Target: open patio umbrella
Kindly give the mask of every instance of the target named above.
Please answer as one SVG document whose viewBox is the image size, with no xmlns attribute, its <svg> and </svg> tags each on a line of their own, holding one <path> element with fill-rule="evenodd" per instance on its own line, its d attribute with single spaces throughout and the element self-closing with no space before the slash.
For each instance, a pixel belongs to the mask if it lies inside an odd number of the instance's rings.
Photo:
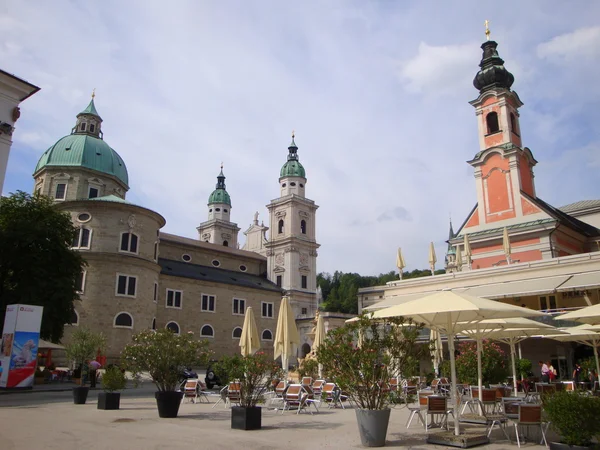
<svg viewBox="0 0 600 450">
<path fill-rule="evenodd" d="M 592 325 L 600 324 L 600 304 L 596 304 L 591 306 L 590 306 L 561 315 L 555 317 L 554 320 L 572 320 Z"/>
<path fill-rule="evenodd" d="M 260 347 L 260 340 L 252 307 L 248 307 L 246 310 L 242 332 L 239 344 L 242 356 L 248 356 L 254 354 Z"/>
<path fill-rule="evenodd" d="M 433 242 L 430 242 L 429 255 L 429 263 L 432 275 L 434 274 L 435 270 L 435 265 L 437 261 L 435 250 Z"/>
<path fill-rule="evenodd" d="M 290 305 L 288 297 L 284 297 L 280 306 L 275 337 L 274 344 L 274 360 L 281 356 L 282 362 L 282 367 L 287 376 L 289 361 L 290 356 L 294 355 L 300 342 L 299 334 L 296 325 L 293 311 Z"/>
<path fill-rule="evenodd" d="M 466 263 L 469 269 L 471 268 L 471 259 L 472 255 L 468 234 L 464 234 L 464 250 L 466 261 Z"/>
<path fill-rule="evenodd" d="M 551 336 L 551 338 L 562 342 L 574 342 L 593 347 L 597 373 L 600 374 L 600 366 L 598 352 L 598 347 L 600 347 L 600 333 L 592 331 L 584 325 L 570 328 L 563 328 L 560 330 L 568 334 L 565 335 Z"/>
<path fill-rule="evenodd" d="M 402 253 L 401 248 L 398 248 L 397 254 L 396 265 L 399 271 L 399 278 L 402 279 L 403 271 L 403 270 L 406 266 Z"/>
<path fill-rule="evenodd" d="M 434 343 L 431 353 L 434 370 L 435 376 L 438 377 L 439 375 L 439 367 L 443 359 L 443 348 L 442 344 L 441 335 L 437 330 L 431 328 L 430 335 L 430 341 L 433 341 Z"/>
<path fill-rule="evenodd" d="M 460 434 L 458 403 L 456 399 L 456 371 L 454 350 L 454 338 L 461 330 L 465 329 L 464 323 L 476 323 L 486 319 L 545 315 L 537 311 L 491 300 L 471 296 L 451 291 L 442 291 L 414 300 L 387 308 L 375 311 L 374 318 L 380 318 L 400 316 L 412 319 L 417 322 L 425 323 L 428 328 L 433 328 L 440 332 L 446 333 L 449 347 L 452 385 L 452 397 L 454 405 L 455 431 L 456 436 Z"/>
<path fill-rule="evenodd" d="M 323 343 L 326 335 L 324 321 L 322 315 L 317 311 L 317 320 L 314 339 L 312 350 L 315 355 L 317 350 Z M 322 364 L 318 363 L 318 374 L 321 379 L 322 376 Z"/>
<path fill-rule="evenodd" d="M 503 232 L 503 248 L 506 258 L 507 263 L 510 264 L 511 262 L 511 246 L 510 239 L 508 233 L 508 231 L 506 227 L 504 227 Z"/>
</svg>

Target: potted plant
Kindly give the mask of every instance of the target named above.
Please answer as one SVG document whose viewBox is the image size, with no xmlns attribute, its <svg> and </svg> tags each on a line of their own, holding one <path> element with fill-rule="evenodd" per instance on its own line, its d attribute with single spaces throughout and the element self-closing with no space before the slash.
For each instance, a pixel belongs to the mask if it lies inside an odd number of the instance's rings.
<svg viewBox="0 0 600 450">
<path fill-rule="evenodd" d="M 217 373 L 227 374 L 228 379 L 240 386 L 239 405 L 231 408 L 231 429 L 253 430 L 261 428 L 261 407 L 256 405 L 261 402 L 265 393 L 272 384 L 273 380 L 281 377 L 282 371 L 278 364 L 262 352 L 257 352 L 256 354 L 247 356 L 236 355 L 223 357 L 215 366 Z"/>
<path fill-rule="evenodd" d="M 136 380 L 143 371 L 149 373 L 158 390 L 155 395 L 160 418 L 173 418 L 177 416 L 183 394 L 180 390 L 180 379 L 179 375 L 184 368 L 206 364 L 209 354 L 207 340 L 198 341 L 191 332 L 176 334 L 166 328 L 158 330 L 145 330 L 134 335 L 130 344 L 126 345 L 121 355 L 124 368 L 132 372 Z"/>
<path fill-rule="evenodd" d="M 79 328 L 72 333 L 68 344 L 65 347 L 66 354 L 68 359 L 75 364 L 75 367 L 83 367 L 87 360 L 94 358 L 98 351 L 102 351 L 106 342 L 105 338 L 101 333 L 97 333 L 85 328 Z M 85 386 L 82 376 L 81 386 L 73 387 L 73 396 L 75 404 L 85 404 L 90 387 Z"/>
<path fill-rule="evenodd" d="M 551 428 L 561 437 L 561 443 L 550 442 L 550 450 L 585 450 L 594 448 L 591 442 L 593 438 L 600 438 L 600 422 L 598 418 L 600 414 L 600 397 L 592 397 L 580 392 L 560 391 L 550 395 L 546 395 L 542 398 L 545 416 L 550 423 Z"/>
<path fill-rule="evenodd" d="M 370 314 L 363 314 L 356 320 L 329 332 L 324 343 L 317 348 L 317 361 L 323 365 L 323 370 L 357 406 L 356 414 L 362 445 L 369 447 L 376 447 L 385 445 L 390 413 L 389 405 L 393 398 L 390 394 L 388 384 L 390 378 L 402 375 L 403 368 L 414 365 L 413 362 L 430 356 L 431 343 L 418 344 L 417 339 L 424 326 L 400 317 L 381 320 L 374 320 Z"/>
<path fill-rule="evenodd" d="M 102 386 L 105 391 L 98 395 L 98 409 L 109 410 L 118 410 L 120 405 L 120 393 L 115 391 L 123 390 L 126 386 L 126 377 L 124 372 L 118 367 L 114 365 L 111 365 L 106 368 L 102 377 Z"/>
</svg>

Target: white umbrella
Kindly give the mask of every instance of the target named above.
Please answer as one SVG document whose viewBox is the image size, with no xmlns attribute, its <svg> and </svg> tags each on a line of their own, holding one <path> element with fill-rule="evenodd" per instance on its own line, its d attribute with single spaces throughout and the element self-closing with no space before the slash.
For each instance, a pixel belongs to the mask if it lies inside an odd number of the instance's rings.
<svg viewBox="0 0 600 450">
<path fill-rule="evenodd" d="M 274 343 L 274 360 L 281 356 L 282 362 L 282 367 L 287 376 L 289 361 L 289 357 L 295 353 L 300 342 L 299 334 L 297 329 L 293 312 L 287 297 L 284 297 L 280 306 Z"/>
<path fill-rule="evenodd" d="M 402 253 L 401 248 L 398 248 L 397 254 L 396 265 L 399 271 L 399 278 L 402 279 L 403 271 L 403 270 L 406 266 Z"/>
<path fill-rule="evenodd" d="M 429 263 L 432 275 L 434 275 L 435 269 L 435 265 L 437 261 L 435 250 L 433 242 L 430 242 L 429 255 Z"/>
<path fill-rule="evenodd" d="M 434 369 L 435 377 L 439 376 L 439 367 L 443 359 L 443 348 L 442 344 L 441 335 L 437 330 L 431 328 L 430 335 L 430 341 L 434 341 L 434 345 L 431 351 L 432 360 Z"/>
<path fill-rule="evenodd" d="M 467 234 L 465 234 L 464 237 L 464 242 L 466 263 L 469 269 L 471 268 L 471 264 L 472 258 L 471 259 L 472 254 L 469 239 Z"/>
<path fill-rule="evenodd" d="M 590 330 L 585 324 L 581 326 L 567 328 L 563 328 L 560 330 L 568 334 L 564 335 L 552 336 L 552 339 L 564 342 L 575 342 L 592 347 L 593 349 L 596 365 L 597 374 L 600 374 L 600 366 L 598 352 L 598 347 L 600 347 L 600 334 Z"/>
<path fill-rule="evenodd" d="M 600 324 L 600 304 L 596 304 L 558 316 L 553 319 L 556 320 L 572 320 L 593 325 Z"/>
<path fill-rule="evenodd" d="M 456 248 L 456 263 L 457 269 L 461 270 L 460 269 L 462 266 L 462 253 L 460 245 L 457 245 Z"/>
<path fill-rule="evenodd" d="M 241 354 L 244 356 L 248 356 L 254 354 L 260 347 L 260 340 L 252 307 L 248 307 L 246 310 L 242 332 L 240 339 L 239 345 L 241 349 Z"/>
<path fill-rule="evenodd" d="M 510 239 L 508 233 L 508 231 L 506 227 L 504 227 L 503 234 L 503 249 L 506 257 L 507 263 L 509 263 L 510 265 L 511 259 L 511 246 Z"/>
<path fill-rule="evenodd" d="M 459 407 L 456 397 L 456 371 L 453 339 L 465 326 L 464 322 L 476 323 L 486 319 L 545 315 L 540 312 L 508 304 L 449 291 L 442 291 L 414 300 L 374 312 L 374 318 L 401 316 L 412 319 L 417 322 L 425 323 L 428 328 L 434 328 L 447 334 L 449 347 L 452 385 L 452 397 L 454 405 L 455 429 L 455 434 L 460 435 L 459 414 Z"/>
<path fill-rule="evenodd" d="M 324 322 L 323 318 L 319 312 L 317 312 L 317 320 L 314 339 L 312 351 L 315 355 L 317 350 L 323 343 L 326 335 Z M 321 379 L 322 376 L 322 364 L 318 363 L 318 374 Z"/>
</svg>

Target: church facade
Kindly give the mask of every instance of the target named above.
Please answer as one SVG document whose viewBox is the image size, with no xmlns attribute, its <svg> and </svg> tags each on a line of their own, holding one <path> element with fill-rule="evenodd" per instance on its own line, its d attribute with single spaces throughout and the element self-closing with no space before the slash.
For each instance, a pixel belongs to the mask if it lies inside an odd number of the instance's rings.
<svg viewBox="0 0 600 450">
<path fill-rule="evenodd" d="M 192 332 L 201 339 L 208 339 L 216 356 L 239 352 L 239 342 L 246 308 L 254 309 L 263 351 L 272 352 L 280 301 L 287 294 L 298 314 L 314 314 L 316 310 L 316 276 L 315 203 L 305 197 L 306 175 L 298 159 L 295 142 L 290 146 L 288 160 L 281 169 L 280 196 L 268 205 L 271 227 L 279 232 L 267 237 L 267 227 L 258 225 L 258 212 L 247 233 L 243 249 L 238 243 L 239 226 L 231 220 L 232 200 L 227 190 L 222 166 L 207 204 L 207 220 L 199 224 L 196 239 L 161 232 L 167 220 L 159 213 L 127 201 L 126 196 L 130 188 L 126 162 L 104 141 L 103 122 L 92 99 L 88 106 L 80 113 L 70 134 L 60 139 L 42 155 L 34 171 L 34 193 L 51 197 L 61 209 L 69 213 L 78 231 L 71 247 L 82 253 L 87 265 L 77 282 L 80 295 L 71 322 L 66 328 L 63 342 L 67 342 L 74 327 L 83 326 L 104 333 L 107 338 L 106 357 L 117 361 L 121 350 L 134 333 L 147 329 L 168 328 L 177 333 Z"/>
</svg>

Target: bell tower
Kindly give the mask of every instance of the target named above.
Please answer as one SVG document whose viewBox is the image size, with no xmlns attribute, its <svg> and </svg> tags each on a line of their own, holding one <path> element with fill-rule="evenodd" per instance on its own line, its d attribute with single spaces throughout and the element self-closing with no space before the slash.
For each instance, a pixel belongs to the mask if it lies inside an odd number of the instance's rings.
<svg viewBox="0 0 600 450">
<path fill-rule="evenodd" d="M 298 157 L 298 148 L 295 142 L 295 135 L 292 133 L 292 141 L 288 148 L 287 162 L 282 167 L 279 180 L 280 197 L 271 201 L 267 206 L 270 218 L 270 236 L 266 246 L 267 252 L 268 278 L 287 291 L 296 316 L 303 315 L 314 315 L 317 309 L 316 300 L 316 269 L 317 248 L 315 220 L 317 205 L 305 197 L 306 173 Z"/>
<path fill-rule="evenodd" d="M 477 119 L 480 150 L 469 163 L 474 167 L 478 202 L 478 209 L 469 220 L 468 226 L 483 225 L 510 219 L 520 220 L 523 216 L 539 211 L 521 194 L 536 198 L 533 169 L 537 162 L 528 148 L 522 148 L 522 138 L 519 123 L 519 109 L 523 104 L 516 92 L 510 90 L 515 78 L 506 68 L 497 51 L 497 43 L 489 40 L 482 44 L 483 56 L 473 83 L 480 95 L 470 103 L 475 109 Z M 489 30 L 485 33 L 489 37 Z"/>
</svg>

